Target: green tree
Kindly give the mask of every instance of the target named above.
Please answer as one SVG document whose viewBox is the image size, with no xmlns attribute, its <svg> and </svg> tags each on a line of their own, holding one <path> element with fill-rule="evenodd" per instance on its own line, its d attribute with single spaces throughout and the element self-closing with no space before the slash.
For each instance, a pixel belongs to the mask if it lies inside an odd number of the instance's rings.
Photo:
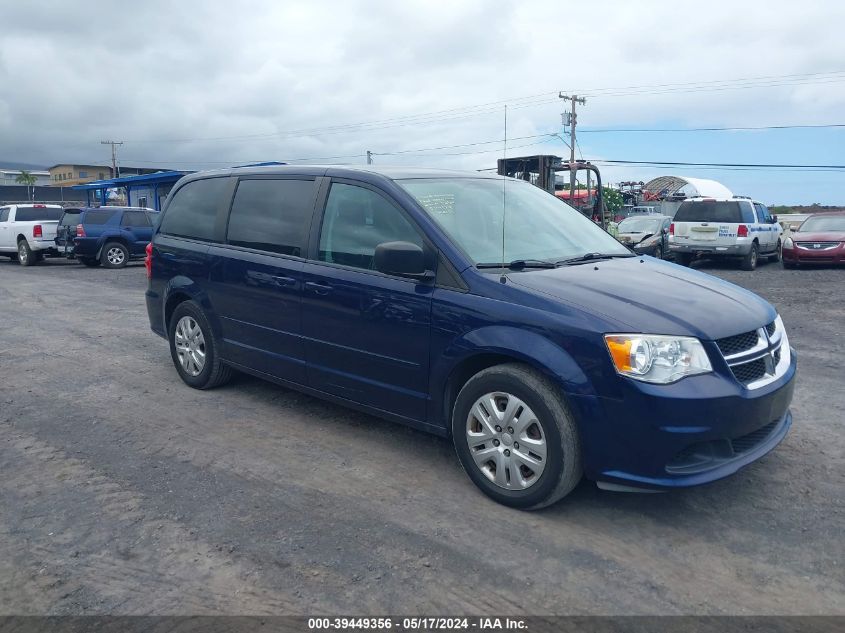
<svg viewBox="0 0 845 633">
<path fill-rule="evenodd" d="M 623 207 L 623 199 L 621 194 L 618 190 L 607 187 L 602 187 L 603 199 L 609 215 L 612 217 Z"/>
<path fill-rule="evenodd" d="M 37 182 L 37 178 L 30 173 L 30 172 L 26 170 L 22 170 L 20 174 L 16 177 L 15 182 L 27 186 L 27 199 L 30 200 L 32 199 L 32 188 Z"/>
</svg>

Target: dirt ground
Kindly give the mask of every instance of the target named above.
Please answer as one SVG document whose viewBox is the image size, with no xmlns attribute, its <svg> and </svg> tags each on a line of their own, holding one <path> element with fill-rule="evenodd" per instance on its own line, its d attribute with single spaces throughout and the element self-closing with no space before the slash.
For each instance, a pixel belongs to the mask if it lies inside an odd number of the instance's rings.
<svg viewBox="0 0 845 633">
<path fill-rule="evenodd" d="M 224 388 L 201 393 L 182 385 L 171 363 L 166 342 L 149 331 L 143 296 L 146 280 L 140 263 L 118 271 L 89 268 L 55 259 L 31 269 L 0 259 L 0 614 L 792 614 L 845 614 L 845 434 L 845 270 L 786 271 L 770 263 L 751 273 L 705 263 L 698 267 L 760 293 L 778 307 L 800 359 L 793 429 L 779 449 L 731 478 L 703 487 L 654 496 L 604 492 L 585 481 L 566 500 L 542 512 L 526 513 L 499 506 L 478 492 L 461 470 L 450 443 L 242 375 Z"/>
</svg>

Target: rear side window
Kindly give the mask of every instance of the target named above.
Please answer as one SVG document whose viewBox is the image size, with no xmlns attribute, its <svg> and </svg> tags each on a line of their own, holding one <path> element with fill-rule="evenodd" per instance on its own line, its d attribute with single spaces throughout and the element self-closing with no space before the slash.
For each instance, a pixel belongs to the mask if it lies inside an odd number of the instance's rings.
<svg viewBox="0 0 845 633">
<path fill-rule="evenodd" d="M 175 236 L 204 240 L 214 240 L 217 212 L 221 205 L 222 197 L 229 192 L 230 178 L 208 178 L 190 182 L 180 188 L 170 203 L 161 223 L 160 232 Z"/>
<path fill-rule="evenodd" d="M 227 240 L 229 244 L 293 256 L 301 256 L 305 243 L 312 213 L 316 184 L 315 180 L 262 179 L 258 180 L 240 180 L 234 199 L 229 220 Z"/>
<path fill-rule="evenodd" d="M 92 210 L 85 212 L 83 222 L 86 224 L 102 225 L 108 223 L 115 213 L 113 210 L 97 209 L 98 210 Z"/>
<path fill-rule="evenodd" d="M 681 204 L 674 218 L 675 222 L 705 222 L 732 223 L 749 222 L 744 217 L 740 201 L 718 201 L 700 200 L 698 201 L 687 201 Z M 746 211 L 751 212 L 749 204 Z"/>
<path fill-rule="evenodd" d="M 38 207 L 32 206 L 19 206 L 16 211 L 15 220 L 21 222 L 42 220 L 47 221 L 58 221 L 63 213 L 63 208 Z"/>
<path fill-rule="evenodd" d="M 123 213 L 123 217 L 121 223 L 122 226 L 135 227 L 150 227 L 151 224 L 147 215 L 143 212 L 128 211 Z"/>
<path fill-rule="evenodd" d="M 0 208 L 0 222 L 4 222 L 8 221 L 8 218 L 10 209 L 7 207 L 5 208 Z"/>
</svg>

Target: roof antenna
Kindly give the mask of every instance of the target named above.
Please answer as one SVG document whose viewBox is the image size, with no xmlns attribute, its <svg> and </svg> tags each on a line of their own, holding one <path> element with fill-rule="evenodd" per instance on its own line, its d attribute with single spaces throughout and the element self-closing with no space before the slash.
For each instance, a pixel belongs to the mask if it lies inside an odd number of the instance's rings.
<svg viewBox="0 0 845 633">
<path fill-rule="evenodd" d="M 503 168 L 502 215 L 502 273 L 500 279 L 500 283 L 506 283 L 506 279 L 505 234 L 506 200 L 506 189 L 507 169 L 506 164 L 507 142 L 507 104 L 504 107 L 504 130 L 503 153 Z"/>
</svg>

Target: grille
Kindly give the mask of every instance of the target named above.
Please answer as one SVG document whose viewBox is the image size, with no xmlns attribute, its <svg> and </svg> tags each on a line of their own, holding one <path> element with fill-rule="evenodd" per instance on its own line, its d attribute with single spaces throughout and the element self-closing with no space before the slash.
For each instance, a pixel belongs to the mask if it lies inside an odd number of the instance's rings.
<svg viewBox="0 0 845 633">
<path fill-rule="evenodd" d="M 765 440 L 772 432 L 775 428 L 778 421 L 776 420 L 748 434 L 731 440 L 730 442 L 733 449 L 734 453 L 743 453 L 753 449 Z"/>
<path fill-rule="evenodd" d="M 766 375 L 766 367 L 765 358 L 759 358 L 753 361 L 731 366 L 731 370 L 738 381 L 745 385 L 760 379 Z"/>
<path fill-rule="evenodd" d="M 753 348 L 758 343 L 758 334 L 756 330 L 720 339 L 715 342 L 724 356 L 730 356 Z"/>
<path fill-rule="evenodd" d="M 766 330 L 769 336 L 769 337 L 773 336 L 776 331 L 776 324 L 777 323 L 773 322 L 766 326 Z"/>
<path fill-rule="evenodd" d="M 810 250 L 823 250 L 835 248 L 840 243 L 834 241 L 832 242 L 798 242 L 796 243 L 798 247 Z"/>
</svg>

